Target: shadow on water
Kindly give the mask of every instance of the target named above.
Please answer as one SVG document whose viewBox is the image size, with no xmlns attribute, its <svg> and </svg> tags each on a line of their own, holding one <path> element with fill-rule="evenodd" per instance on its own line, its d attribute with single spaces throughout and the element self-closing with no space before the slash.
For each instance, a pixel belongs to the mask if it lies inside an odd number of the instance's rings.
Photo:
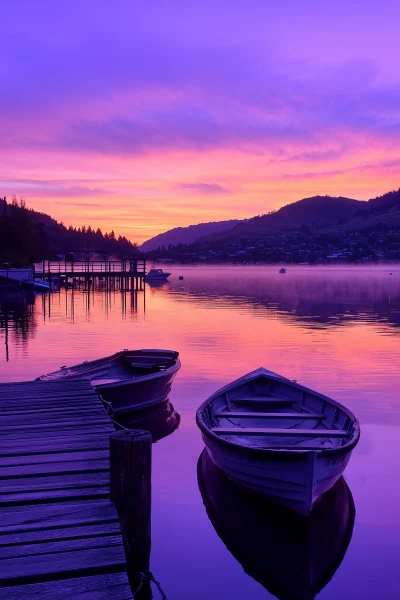
<svg viewBox="0 0 400 600">
<path fill-rule="evenodd" d="M 124 415 L 120 414 L 115 417 L 115 422 L 128 429 L 138 429 L 151 432 L 153 444 L 154 443 L 170 435 L 179 427 L 180 421 L 180 415 L 175 411 L 173 406 L 168 399 L 162 405 L 150 410 L 142 410 L 135 414 Z M 116 423 L 116 428 L 119 428 Z"/>
<path fill-rule="evenodd" d="M 23 291 L 21 290 L 12 290 L 0 289 L 0 333 L 4 333 L 5 347 L 5 360 L 8 362 L 10 358 L 9 353 L 10 342 L 17 343 L 21 343 L 22 346 L 26 346 L 30 337 L 32 336 L 37 325 L 35 319 L 34 309 L 35 297 L 35 293 L 30 290 Z"/>
<path fill-rule="evenodd" d="M 230 552 L 242 566 L 244 571 L 280 600 L 312 600 L 327 585 L 342 562 L 351 540 L 355 517 L 355 508 L 351 492 L 343 478 L 320 499 L 307 519 L 290 510 L 243 491 L 230 481 L 214 464 L 204 449 L 198 461 L 198 485 L 209 518 L 215 530 Z"/>
</svg>

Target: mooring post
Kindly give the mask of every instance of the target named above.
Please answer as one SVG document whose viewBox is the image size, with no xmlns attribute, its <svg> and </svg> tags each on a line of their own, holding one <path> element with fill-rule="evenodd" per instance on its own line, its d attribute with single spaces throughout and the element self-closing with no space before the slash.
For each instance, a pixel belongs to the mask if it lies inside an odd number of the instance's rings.
<svg viewBox="0 0 400 600">
<path fill-rule="evenodd" d="M 149 571 L 151 540 L 151 469 L 152 437 L 150 432 L 141 430 L 124 430 L 113 432 L 110 437 L 110 500 L 115 504 L 118 514 L 126 548 L 128 573 L 143 573 Z"/>
</svg>

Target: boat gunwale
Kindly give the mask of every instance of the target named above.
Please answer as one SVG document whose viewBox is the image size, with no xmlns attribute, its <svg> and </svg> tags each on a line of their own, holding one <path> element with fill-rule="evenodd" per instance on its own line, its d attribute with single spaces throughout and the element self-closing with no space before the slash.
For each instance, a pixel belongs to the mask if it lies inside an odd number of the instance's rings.
<svg viewBox="0 0 400 600">
<path fill-rule="evenodd" d="M 230 448 L 240 449 L 241 453 L 249 454 L 253 456 L 259 455 L 263 455 L 296 456 L 303 457 L 311 452 L 315 452 L 319 456 L 329 457 L 350 453 L 358 443 L 360 436 L 360 425 L 358 420 L 355 416 L 349 409 L 333 399 L 327 396 L 262 367 L 261 367 L 249 373 L 224 386 L 215 392 L 206 400 L 199 407 L 196 412 L 196 423 L 203 435 L 204 435 L 217 444 Z M 211 430 L 204 422 L 202 417 L 205 409 L 213 400 L 241 384 L 256 378 L 261 375 L 289 383 L 293 387 L 301 391 L 310 393 L 320 399 L 340 409 L 352 420 L 353 428 L 353 436 L 348 442 L 335 448 L 316 448 L 312 450 L 299 447 L 294 447 L 290 449 L 244 446 L 240 445 L 236 442 L 222 438 Z"/>
<path fill-rule="evenodd" d="M 157 352 L 155 351 L 170 352 L 176 354 L 173 364 L 166 369 L 149 374 L 130 377 L 110 383 L 98 384 L 91 384 L 94 389 L 100 391 L 106 388 L 110 388 L 121 387 L 127 385 L 131 385 L 134 383 L 150 381 L 164 375 L 172 375 L 181 368 L 181 362 L 179 358 L 179 353 L 176 351 L 149 349 L 143 349 L 141 350 Z M 54 382 L 68 380 L 85 380 L 84 374 L 90 372 L 93 367 L 90 367 L 78 373 L 67 373 L 58 377 L 48 379 L 51 374 L 59 373 L 62 369 L 53 372 L 36 378 L 43 382 Z M 86 366 L 104 360 L 101 364 L 101 366 L 108 364 L 120 358 L 125 354 L 133 351 L 131 350 L 123 350 L 102 359 L 95 359 L 91 361 L 87 361 Z M 68 368 L 69 371 L 85 363 L 79 363 Z"/>
</svg>

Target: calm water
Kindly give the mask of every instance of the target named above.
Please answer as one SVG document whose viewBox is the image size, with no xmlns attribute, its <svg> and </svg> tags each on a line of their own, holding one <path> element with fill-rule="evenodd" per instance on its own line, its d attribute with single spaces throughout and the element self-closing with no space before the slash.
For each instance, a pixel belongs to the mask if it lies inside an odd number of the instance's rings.
<svg viewBox="0 0 400 600">
<path fill-rule="evenodd" d="M 222 506 L 229 504 L 229 517 L 233 523 L 227 537 L 223 530 L 224 511 L 215 513 L 210 523 L 198 486 L 196 467 L 203 445 L 194 420 L 196 407 L 213 391 L 237 377 L 262 365 L 344 402 L 361 421 L 362 436 L 345 475 L 355 503 L 356 514 L 351 542 L 334 535 L 325 542 L 326 560 L 335 573 L 317 597 L 323 599 L 398 599 L 398 566 L 400 559 L 400 374 L 400 268 L 365 269 L 355 268 L 336 270 L 288 267 L 286 275 L 279 275 L 277 267 L 206 269 L 173 266 L 170 285 L 146 289 L 145 294 L 78 290 L 35 296 L 14 294 L 0 295 L 0 381 L 16 381 L 32 378 L 60 367 L 111 353 L 124 348 L 163 347 L 180 350 L 183 366 L 175 381 L 171 401 L 181 416 L 180 429 L 155 444 L 153 455 L 153 523 L 151 568 L 169 599 L 266 599 L 275 597 L 243 569 L 240 559 L 249 573 L 269 587 L 268 569 L 259 577 L 260 566 L 273 556 L 277 566 L 275 575 L 282 583 L 293 578 L 294 565 L 303 563 L 302 547 L 280 515 L 271 520 L 281 526 L 286 545 L 275 545 L 271 554 L 270 523 L 263 521 L 261 544 L 257 522 L 246 497 L 237 497 L 214 481 L 213 493 Z M 314 578 L 318 580 L 318 548 L 313 550 L 317 554 Z M 312 598 L 299 591 L 298 600 Z"/>
</svg>

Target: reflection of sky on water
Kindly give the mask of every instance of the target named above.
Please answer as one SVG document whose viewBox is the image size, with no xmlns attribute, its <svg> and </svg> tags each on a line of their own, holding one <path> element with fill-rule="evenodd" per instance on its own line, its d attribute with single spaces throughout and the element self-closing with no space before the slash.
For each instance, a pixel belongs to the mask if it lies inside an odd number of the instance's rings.
<svg viewBox="0 0 400 600">
<path fill-rule="evenodd" d="M 343 562 L 331 581 L 318 596 L 322 600 L 349 598 L 394 600 L 397 596 L 397 563 L 400 552 L 400 520 L 397 507 L 400 501 L 400 468 L 396 457 L 400 455 L 399 343 L 400 307 L 400 271 L 395 269 L 363 270 L 289 269 L 281 276 L 276 268 L 226 269 L 201 269 L 174 266 L 170 284 L 157 288 L 146 287 L 146 295 L 116 292 L 72 290 L 36 297 L 34 305 L 23 305 L 24 325 L 16 324 L 16 306 L 5 308 L 0 298 L 0 380 L 20 380 L 32 378 L 60 367 L 111 353 L 122 348 L 156 347 L 180 350 L 182 367 L 174 383 L 171 400 L 181 419 L 179 430 L 155 444 L 153 456 L 153 529 L 152 568 L 168 597 L 175 599 L 266 599 L 271 597 L 266 590 L 245 574 L 217 536 L 207 517 L 197 486 L 196 465 L 203 445 L 194 420 L 195 410 L 210 393 L 240 375 L 262 365 L 331 396 L 346 404 L 361 419 L 361 439 L 345 474 L 354 498 L 357 512 L 353 537 Z M 8 327 L 9 362 L 4 361 L 5 320 Z"/>
</svg>

